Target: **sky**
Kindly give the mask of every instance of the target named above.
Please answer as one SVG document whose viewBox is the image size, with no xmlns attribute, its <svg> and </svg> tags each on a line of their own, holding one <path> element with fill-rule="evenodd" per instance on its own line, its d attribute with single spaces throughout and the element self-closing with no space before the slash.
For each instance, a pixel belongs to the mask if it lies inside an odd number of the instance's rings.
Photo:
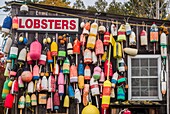
<svg viewBox="0 0 170 114">
<path fill-rule="evenodd" d="M 94 5 L 94 3 L 98 0 L 83 0 L 83 1 L 85 5 L 86 6 L 90 6 Z M 0 25 L 2 25 L 4 17 L 5 18 L 7 14 L 8 13 L 6 13 L 1 10 L 0 11 Z M 5 5 L 5 1 L 12 1 L 10 0 L 0 0 L 0 7 L 4 5 Z M 129 0 L 127 0 L 115 0 L 119 2 L 125 2 Z M 76 0 L 69 0 L 71 3 L 72 6 Z M 113 0 L 105 0 L 109 3 Z M 90 1 L 90 2 L 89 3 L 89 1 Z"/>
</svg>

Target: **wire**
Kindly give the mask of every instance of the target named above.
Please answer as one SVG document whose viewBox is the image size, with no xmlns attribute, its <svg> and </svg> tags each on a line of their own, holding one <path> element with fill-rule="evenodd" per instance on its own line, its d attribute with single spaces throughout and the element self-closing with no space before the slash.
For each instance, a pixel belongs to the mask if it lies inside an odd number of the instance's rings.
<svg viewBox="0 0 170 114">
<path fill-rule="evenodd" d="M 67 13 L 59 11 L 57 11 L 45 8 L 39 7 L 38 7 L 31 5 L 28 4 L 27 6 L 31 7 L 36 9 L 43 10 L 50 12 L 56 13 L 64 15 L 66 15 L 70 16 L 84 19 L 93 20 L 93 21 L 96 20 L 96 18 L 89 17 L 81 16 L 74 14 Z M 115 22 L 107 20 L 100 19 L 98 18 L 97 20 L 101 22 L 109 23 L 118 24 L 122 24 L 122 23 L 117 21 Z M 134 26 L 139 26 L 143 27 L 143 26 L 147 27 L 151 27 L 151 25 L 148 25 L 144 24 L 146 25 L 140 24 L 135 24 L 129 23 L 129 25 Z M 10 3 L 12 4 L 8 4 L 11 5 L 23 5 L 20 3 Z M 165 27 L 168 28 L 170 28 L 170 26 Z M 51 6 L 50 4 L 49 6 Z M 159 25 L 158 27 L 160 27 Z"/>
</svg>

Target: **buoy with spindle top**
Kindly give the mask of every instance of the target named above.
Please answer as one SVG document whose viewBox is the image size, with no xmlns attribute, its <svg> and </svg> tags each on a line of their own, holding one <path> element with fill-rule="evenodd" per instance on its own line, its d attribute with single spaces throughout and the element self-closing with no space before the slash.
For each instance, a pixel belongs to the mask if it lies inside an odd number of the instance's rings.
<svg viewBox="0 0 170 114">
<path fill-rule="evenodd" d="M 69 96 L 67 94 L 64 99 L 64 103 L 63 106 L 66 107 L 66 114 L 69 114 L 69 103 L 70 105 L 69 100 Z"/>
<path fill-rule="evenodd" d="M 22 80 L 22 77 L 20 75 L 18 78 L 18 84 L 19 88 L 24 88 L 24 84 Z"/>
<path fill-rule="evenodd" d="M 84 84 L 83 95 L 83 105 L 86 106 L 87 106 L 87 105 L 89 102 L 89 97 L 88 99 L 90 85 L 88 84 Z"/>
<path fill-rule="evenodd" d="M 81 102 L 81 94 L 79 89 L 77 88 L 79 87 L 76 87 L 75 92 L 75 97 L 77 105 L 77 114 L 79 114 L 79 105 Z"/>
<path fill-rule="evenodd" d="M 87 65 L 86 64 L 84 71 L 84 79 L 86 80 L 90 80 L 91 78 L 91 70 L 89 66 Z"/>
<path fill-rule="evenodd" d="M 37 98 L 35 94 L 32 94 L 31 97 L 31 106 L 37 106 Z"/>
<path fill-rule="evenodd" d="M 150 33 L 150 42 L 154 43 L 154 55 L 156 50 L 156 48 L 155 50 L 156 46 L 156 42 L 158 42 L 158 28 L 156 24 L 155 23 L 154 21 L 152 25 L 151 24 Z"/>
<path fill-rule="evenodd" d="M 101 61 L 104 62 L 106 61 L 107 55 L 107 50 L 108 52 L 107 47 L 108 46 L 105 46 L 104 53 L 102 56 Z"/>
<path fill-rule="evenodd" d="M 111 28 L 111 33 L 113 36 L 117 36 L 117 27 L 112 21 Z"/>
<path fill-rule="evenodd" d="M 58 57 L 59 62 L 60 60 L 60 66 L 62 63 L 62 61 L 64 61 L 66 57 L 66 44 L 65 43 L 63 44 L 59 43 Z"/>
<path fill-rule="evenodd" d="M 32 60 L 38 60 L 40 58 L 41 54 L 42 47 L 40 43 L 40 41 L 39 43 L 37 39 L 36 41 L 32 42 L 30 46 L 30 56 Z"/>
<path fill-rule="evenodd" d="M 56 89 L 56 81 L 54 77 L 53 75 L 52 77 L 52 73 L 48 79 L 48 92 L 52 93 L 51 94 L 51 111 L 53 111 L 53 93 L 55 93 Z"/>
<path fill-rule="evenodd" d="M 110 102 L 111 86 L 111 82 L 108 80 L 106 80 L 103 84 L 103 90 L 102 101 L 102 105 L 101 106 L 103 110 L 104 108 L 105 113 L 103 114 L 106 114 L 106 110 L 109 108 Z"/>
<path fill-rule="evenodd" d="M 43 91 L 47 91 L 48 89 L 48 81 L 46 77 L 47 76 L 43 76 L 41 86 L 41 90 Z"/>
<path fill-rule="evenodd" d="M 110 37 L 110 33 L 107 31 L 109 30 L 107 30 L 104 35 L 104 39 L 103 44 L 104 46 L 108 46 L 109 45 Z"/>
<path fill-rule="evenodd" d="M 122 58 L 122 48 L 120 43 L 118 42 L 116 42 L 114 46 L 114 47 L 113 51 L 114 49 L 113 53 L 113 57 L 116 58 Z"/>
<path fill-rule="evenodd" d="M 84 26 L 83 30 L 82 34 L 83 32 L 83 35 L 88 36 L 89 34 L 90 26 L 90 22 L 86 22 Z"/>
<path fill-rule="evenodd" d="M 117 59 L 117 68 L 120 73 L 126 72 L 125 71 L 125 64 L 123 58 L 119 58 L 121 59 Z"/>
<path fill-rule="evenodd" d="M 5 78 L 6 77 L 7 77 L 11 76 L 9 74 L 9 68 L 11 67 L 11 63 L 7 63 L 6 66 L 4 73 Z"/>
<path fill-rule="evenodd" d="M 68 41 L 69 41 L 67 45 L 67 55 L 73 55 L 73 47 L 71 41 L 70 42 L 71 37 L 69 37 Z"/>
<path fill-rule="evenodd" d="M 6 98 L 6 97 L 9 93 L 10 89 L 8 85 L 8 84 L 10 81 L 10 79 L 6 79 L 6 81 L 4 83 L 2 91 L 2 95 L 1 95 L 3 100 L 4 99 Z"/>
<path fill-rule="evenodd" d="M 27 64 L 30 65 L 30 70 L 32 73 L 33 67 L 32 69 L 33 60 L 31 59 L 29 49 L 27 53 L 27 59 L 26 57 L 27 61 Z"/>
<path fill-rule="evenodd" d="M 117 82 L 118 76 L 118 74 L 119 73 L 115 72 L 112 77 L 111 81 L 112 83 L 112 87 L 115 88 Z"/>
<path fill-rule="evenodd" d="M 9 33 L 12 26 L 12 18 L 10 16 L 6 16 L 6 17 L 3 22 L 2 29 L 1 31 L 7 33 Z"/>
<path fill-rule="evenodd" d="M 117 41 L 119 42 L 126 41 L 126 38 L 125 31 L 126 33 L 125 26 L 123 23 L 118 30 L 118 36 Z"/>
<path fill-rule="evenodd" d="M 18 48 L 16 43 L 18 42 L 15 40 L 10 49 L 10 53 L 9 58 L 12 59 L 12 69 L 14 66 L 14 60 L 17 59 L 18 53 Z"/>
<path fill-rule="evenodd" d="M 78 66 L 78 83 L 79 89 L 81 90 L 81 94 L 84 87 L 84 66 L 82 62 L 82 60 L 80 60 L 80 62 Z"/>
<path fill-rule="evenodd" d="M 98 31 L 98 26 L 96 18 L 95 20 L 91 25 L 90 31 L 90 35 L 95 36 L 96 36 Z"/>
<path fill-rule="evenodd" d="M 90 50 L 89 49 L 85 49 L 84 54 L 84 63 L 86 64 L 90 64 L 92 61 L 92 54 Z"/>
<path fill-rule="evenodd" d="M 96 80 L 100 79 L 101 69 L 99 66 L 96 66 L 94 69 L 93 78 Z"/>
<path fill-rule="evenodd" d="M 92 64 L 97 64 L 97 61 L 98 63 L 97 57 L 94 51 L 92 51 L 92 62 L 93 60 Z"/>
<path fill-rule="evenodd" d="M 164 64 L 162 62 L 162 69 L 160 74 L 161 78 L 161 92 L 164 96 L 166 94 L 167 88 L 167 73 L 164 68 Z"/>
<path fill-rule="evenodd" d="M 3 52 L 6 54 L 8 54 L 11 46 L 12 45 L 12 41 L 11 37 L 8 37 L 6 40 L 5 47 L 4 45 Z"/>
<path fill-rule="evenodd" d="M 84 56 L 84 51 L 86 40 L 85 35 L 81 34 L 80 37 L 80 41 L 82 48 L 82 52 Z"/>
<path fill-rule="evenodd" d="M 28 6 L 26 4 L 22 4 L 24 5 L 21 5 L 20 10 L 22 12 L 27 13 L 29 10 Z"/>
<path fill-rule="evenodd" d="M 32 81 L 28 83 L 27 92 L 29 93 L 33 93 L 34 91 L 34 82 Z"/>
<path fill-rule="evenodd" d="M 135 32 L 132 31 L 129 37 L 129 46 L 136 46 L 136 36 Z"/>
<path fill-rule="evenodd" d="M 126 35 L 130 35 L 132 32 L 132 30 L 130 25 L 127 21 L 125 25 Z"/>
<path fill-rule="evenodd" d="M 12 94 L 8 94 L 6 97 L 4 104 L 4 107 L 7 108 L 6 113 L 7 114 L 8 114 L 8 110 L 12 108 L 13 106 L 14 96 Z"/>
<path fill-rule="evenodd" d="M 74 98 L 75 96 L 75 94 L 72 86 L 70 84 L 68 87 L 68 94 L 70 98 Z"/>
<path fill-rule="evenodd" d="M 42 52 L 42 53 L 38 62 L 38 65 L 40 65 L 40 68 L 39 73 L 41 73 L 42 66 L 45 66 L 46 64 L 47 55 L 46 57 L 47 53 L 46 46 L 43 51 Z"/>
<path fill-rule="evenodd" d="M 77 68 L 73 63 L 70 68 L 70 83 L 77 83 L 78 81 L 78 75 Z M 74 85 L 75 87 L 75 84 Z"/>
<path fill-rule="evenodd" d="M 95 82 L 95 79 L 92 77 L 90 80 L 90 85 L 92 96 L 95 96 L 97 108 L 99 108 L 98 100 L 97 96 L 100 95 L 98 83 L 97 79 Z"/>
<path fill-rule="evenodd" d="M 47 60 L 48 64 L 50 64 L 50 70 L 52 73 L 52 66 L 53 60 L 51 54 L 51 53 L 48 49 L 47 54 L 47 58 L 48 62 Z"/>
<path fill-rule="evenodd" d="M 24 63 L 25 65 L 27 53 L 26 48 L 23 48 L 20 52 L 18 58 L 18 62 L 20 68 Z"/>
<path fill-rule="evenodd" d="M 17 94 L 19 90 L 18 85 L 18 81 L 16 80 L 14 80 L 12 84 L 11 91 L 10 89 L 11 94 Z"/>
<path fill-rule="evenodd" d="M 38 80 L 40 76 L 39 75 L 39 66 L 37 65 L 36 64 L 33 68 L 33 80 Z"/>
<path fill-rule="evenodd" d="M 29 94 L 26 95 L 26 100 L 25 107 L 27 108 L 31 107 L 31 98 Z"/>
<path fill-rule="evenodd" d="M 59 94 L 57 90 L 54 94 L 53 101 L 54 99 L 53 103 L 54 109 L 57 113 L 58 108 L 59 110 L 60 103 Z"/>
<path fill-rule="evenodd" d="M 143 46 L 147 46 L 148 45 L 148 41 L 147 32 L 143 29 L 140 34 L 140 45 Z"/>
<path fill-rule="evenodd" d="M 101 24 L 98 29 L 99 34 L 104 34 L 106 31 L 105 25 L 104 27 L 103 24 Z"/>
<path fill-rule="evenodd" d="M 104 53 L 104 51 L 103 42 L 99 39 L 99 35 L 98 37 L 98 40 L 96 41 L 95 52 L 96 55 L 99 56 L 100 66 L 101 64 L 101 57 Z"/>
<path fill-rule="evenodd" d="M 61 68 L 58 78 L 58 85 L 64 85 L 65 84 L 64 80 L 64 76 L 63 71 Z"/>
<path fill-rule="evenodd" d="M 109 63 L 107 59 L 104 64 L 104 73 L 106 77 L 107 75 L 108 70 L 109 70 L 109 76 L 112 76 L 113 74 L 112 63 L 111 62 Z M 108 65 L 110 65 L 110 68 L 108 69 Z"/>
<path fill-rule="evenodd" d="M 78 35 L 76 35 L 76 40 L 74 41 L 73 48 L 73 54 L 77 55 L 76 56 L 76 65 L 78 65 L 78 54 L 80 54 L 80 45 L 81 45 L 79 40 L 78 39 Z"/>
<path fill-rule="evenodd" d="M 90 34 L 88 37 L 87 44 L 86 43 L 86 48 L 90 49 L 94 49 L 96 41 L 96 36 L 94 36 Z"/>
<path fill-rule="evenodd" d="M 23 95 L 19 98 L 18 107 L 20 110 L 20 114 L 22 114 L 22 109 L 26 108 L 25 107 L 25 97 Z"/>
<path fill-rule="evenodd" d="M 105 80 L 104 72 L 102 68 L 100 75 L 99 83 L 100 89 L 100 93 L 102 93 L 103 89 L 103 83 Z"/>
<path fill-rule="evenodd" d="M 16 16 L 15 15 L 12 19 L 12 29 L 18 29 L 19 25 L 18 23 L 19 23 L 18 17 Z"/>
<path fill-rule="evenodd" d="M 56 62 L 56 57 L 58 54 L 58 46 L 56 42 L 55 41 L 55 37 L 53 37 L 53 43 L 52 41 L 51 46 L 50 50 L 51 48 L 51 54 L 53 58 L 54 56 L 54 65 Z"/>
</svg>

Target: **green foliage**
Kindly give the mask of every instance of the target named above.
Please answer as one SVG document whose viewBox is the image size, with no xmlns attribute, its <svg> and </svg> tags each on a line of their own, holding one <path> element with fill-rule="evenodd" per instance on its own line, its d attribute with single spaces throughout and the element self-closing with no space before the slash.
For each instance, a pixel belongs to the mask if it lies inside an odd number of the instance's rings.
<svg viewBox="0 0 170 114">
<path fill-rule="evenodd" d="M 76 0 L 76 1 L 73 6 L 74 9 L 85 9 L 85 6 L 82 0 Z"/>
<path fill-rule="evenodd" d="M 89 6 L 88 5 L 87 10 L 93 12 L 97 12 L 97 8 L 96 10 L 95 6 Z"/>
<path fill-rule="evenodd" d="M 70 6 L 70 2 L 67 0 L 45 0 L 41 2 L 39 2 L 40 4 L 49 5 L 62 7 L 66 7 L 66 8 L 70 7 L 69 4 Z"/>
<path fill-rule="evenodd" d="M 105 12 L 106 10 L 107 4 L 109 4 L 105 1 L 107 0 L 99 0 L 95 2 L 95 7 L 98 12 Z"/>
<path fill-rule="evenodd" d="M 109 5 L 107 9 L 106 10 L 107 13 L 114 14 L 118 14 L 122 15 L 126 12 L 124 12 L 125 8 L 124 8 L 122 3 L 120 2 L 116 2 L 113 0 Z"/>
</svg>

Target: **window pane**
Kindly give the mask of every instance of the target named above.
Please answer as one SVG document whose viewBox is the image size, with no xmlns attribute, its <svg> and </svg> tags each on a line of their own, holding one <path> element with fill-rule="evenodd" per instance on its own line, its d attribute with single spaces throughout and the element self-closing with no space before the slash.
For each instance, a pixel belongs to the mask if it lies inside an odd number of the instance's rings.
<svg viewBox="0 0 170 114">
<path fill-rule="evenodd" d="M 141 69 L 141 76 L 148 76 L 149 72 L 148 74 L 148 68 L 146 67 L 142 68 Z"/>
<path fill-rule="evenodd" d="M 133 68 L 131 69 L 132 71 L 131 70 L 132 76 L 140 76 L 139 68 Z"/>
<path fill-rule="evenodd" d="M 157 66 L 157 59 L 155 58 L 151 58 L 153 59 L 149 59 L 150 66 Z"/>
<path fill-rule="evenodd" d="M 148 79 L 146 78 L 142 79 L 141 80 L 141 86 L 148 86 Z"/>
<path fill-rule="evenodd" d="M 135 59 L 133 58 L 131 62 L 133 68 L 133 66 L 139 66 L 139 59 Z"/>
<path fill-rule="evenodd" d="M 158 76 L 158 72 L 157 68 L 150 68 L 150 76 Z"/>
<path fill-rule="evenodd" d="M 150 96 L 158 96 L 158 88 L 150 88 Z"/>
<path fill-rule="evenodd" d="M 148 66 L 148 59 L 141 59 L 141 66 Z"/>
<path fill-rule="evenodd" d="M 139 88 L 132 88 L 132 96 L 140 96 Z"/>
<path fill-rule="evenodd" d="M 153 79 L 149 79 L 150 86 L 156 86 L 157 88 L 158 84 L 158 79 L 156 78 L 151 78 Z"/>
<path fill-rule="evenodd" d="M 148 88 L 146 86 L 145 88 L 141 88 L 141 96 L 148 96 Z"/>
<path fill-rule="evenodd" d="M 132 81 L 132 86 L 140 86 L 140 81 L 137 77 L 137 79 L 133 78 Z"/>
</svg>

